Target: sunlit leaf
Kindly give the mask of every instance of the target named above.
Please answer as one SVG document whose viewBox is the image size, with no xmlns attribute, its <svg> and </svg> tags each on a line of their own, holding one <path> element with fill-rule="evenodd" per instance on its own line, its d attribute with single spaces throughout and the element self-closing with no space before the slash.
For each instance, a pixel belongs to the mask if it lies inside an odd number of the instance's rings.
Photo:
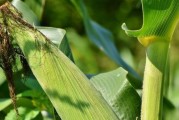
<svg viewBox="0 0 179 120">
<path fill-rule="evenodd" d="M 65 36 L 65 32 L 66 34 L 65 30 L 57 28 L 50 27 L 46 27 L 38 26 L 36 28 L 41 32 L 49 39 L 55 44 L 56 44 L 63 53 L 69 58 L 73 61 L 74 61 L 73 58 L 71 50 L 69 46 L 69 44 L 67 38 Z M 31 75 L 29 70 L 28 76 L 27 74 L 25 77 L 25 82 L 23 82 L 26 86 L 32 89 L 40 90 L 41 91 L 42 89 L 35 77 L 34 77 L 32 73 Z"/>
<path fill-rule="evenodd" d="M 8 106 L 11 105 L 12 102 L 10 98 L 6 98 L 8 99 L 0 99 L 0 111 L 1 111 Z"/>
<path fill-rule="evenodd" d="M 13 107 L 12 106 L 12 100 L 9 98 L 2 98 L 4 99 L 0 99 L 0 111 L 5 111 L 6 112 L 12 109 L 15 111 Z M 29 108 L 33 108 L 34 106 L 31 99 L 19 97 L 17 97 L 17 102 L 18 106 L 24 106 Z"/>
<path fill-rule="evenodd" d="M 73 58 L 73 56 L 69 45 L 68 40 L 65 34 L 66 34 L 66 31 L 63 29 L 58 28 L 48 27 L 37 26 L 36 28 L 41 32 L 50 40 L 59 47 L 60 50 L 69 58 L 73 61 L 74 61 Z"/>
<path fill-rule="evenodd" d="M 23 107 L 19 107 L 18 110 L 20 115 L 18 116 L 18 120 L 31 120 L 36 117 L 39 113 L 39 111 L 37 110 L 30 109 Z M 7 115 L 5 118 L 5 120 L 16 120 L 17 118 L 16 112 L 13 110 L 11 110 Z"/>
<path fill-rule="evenodd" d="M 50 27 L 42 27 L 38 26 L 40 27 L 35 27 L 41 32 L 49 39 L 55 44 L 57 44 L 59 46 L 61 44 L 62 40 L 64 37 L 66 33 L 67 32 L 63 29 Z"/>
<path fill-rule="evenodd" d="M 65 36 L 65 30 L 57 28 L 49 27 L 42 27 L 37 26 L 36 28 L 46 36 L 55 44 L 59 47 L 62 52 L 73 61 L 73 58 L 70 47 L 69 46 L 68 41 Z M 37 80 L 31 72 L 32 71 L 28 71 L 28 74 L 24 76 L 23 80 L 22 81 L 26 86 L 32 89 L 38 90 L 42 91 L 42 89 Z M 18 78 L 16 77 L 16 79 L 20 79 Z"/>
<path fill-rule="evenodd" d="M 38 111 L 46 110 L 50 113 L 52 114 L 53 112 L 54 107 L 52 105 L 48 98 L 44 92 L 45 91 L 39 90 L 27 90 L 23 92 L 18 94 L 17 96 L 18 100 L 18 104 L 21 106 L 24 106 L 29 108 L 36 107 L 38 109 L 40 110 Z M 31 107 L 27 106 L 31 104 L 29 104 L 27 105 L 22 104 L 25 102 L 25 104 L 27 104 L 28 101 L 24 101 L 29 98 L 30 98 L 29 100 L 30 102 L 31 100 L 32 106 L 33 107 L 29 106 Z"/>
</svg>

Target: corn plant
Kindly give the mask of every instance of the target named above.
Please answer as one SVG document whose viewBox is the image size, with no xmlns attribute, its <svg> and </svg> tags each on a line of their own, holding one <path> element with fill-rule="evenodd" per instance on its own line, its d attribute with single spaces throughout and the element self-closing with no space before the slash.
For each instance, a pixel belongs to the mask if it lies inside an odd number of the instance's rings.
<svg viewBox="0 0 179 120">
<path fill-rule="evenodd" d="M 102 50 L 105 54 L 120 66 L 116 70 L 87 77 L 75 64 L 71 50 L 66 35 L 66 31 L 62 29 L 49 27 L 38 27 L 39 23 L 38 19 L 42 17 L 41 15 L 43 11 L 41 8 L 44 4 L 44 0 L 40 0 L 40 6 L 34 4 L 35 11 L 37 15 L 25 3 L 19 0 L 13 0 L 12 4 L 8 1 L 0 7 L 0 68 L 0 83 L 7 81 L 9 88 L 10 98 L 4 98 L 0 99 L 0 119 L 8 120 L 13 119 L 28 120 L 32 119 L 37 120 L 42 119 L 59 120 L 57 119 L 70 120 L 133 120 L 137 119 L 146 120 L 152 120 L 171 119 L 164 116 L 166 112 L 163 106 L 170 105 L 172 109 L 176 109 L 171 101 L 167 98 L 167 94 L 169 79 L 169 61 L 170 57 L 169 52 L 170 45 L 173 33 L 179 19 L 179 0 L 173 0 L 168 1 L 164 0 L 142 0 L 143 20 L 143 27 L 139 30 L 129 30 L 124 23 L 122 27 L 129 36 L 137 37 L 140 43 L 145 47 L 146 53 L 146 62 L 143 80 L 143 88 L 142 85 L 142 77 L 124 61 L 118 52 L 113 40 L 111 32 L 92 20 L 89 15 L 86 7 L 82 0 L 70 0 L 78 11 L 82 18 L 87 35 L 92 43 Z M 136 89 L 142 89 L 142 100 Z M 23 89 L 16 95 L 16 90 L 19 86 Z M 31 4 L 36 3 L 34 0 L 28 3 Z M 44 111 L 47 115 L 42 114 Z"/>
<path fill-rule="evenodd" d="M 139 42 L 146 48 L 146 63 L 144 75 L 143 88 L 142 104 L 141 115 L 141 119 L 144 120 L 158 120 L 162 119 L 162 109 L 163 101 L 164 89 L 167 89 L 164 87 L 164 83 L 169 80 L 168 74 L 169 70 L 168 69 L 169 51 L 170 42 L 175 28 L 177 24 L 179 17 L 178 18 L 179 10 L 179 1 L 175 0 L 171 1 L 154 1 L 144 0 L 142 1 L 143 7 L 143 20 L 144 20 L 142 28 L 139 30 L 134 31 L 128 30 L 126 29 L 126 34 L 138 37 Z M 124 30 L 126 28 L 125 24 L 123 26 Z"/>
</svg>

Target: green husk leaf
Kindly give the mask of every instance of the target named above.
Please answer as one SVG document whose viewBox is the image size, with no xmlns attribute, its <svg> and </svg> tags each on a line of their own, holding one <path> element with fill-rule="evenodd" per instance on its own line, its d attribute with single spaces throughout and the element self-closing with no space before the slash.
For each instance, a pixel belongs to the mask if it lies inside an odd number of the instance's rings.
<svg viewBox="0 0 179 120">
<path fill-rule="evenodd" d="M 56 110 L 63 120 L 72 120 L 76 119 L 85 120 L 85 119 L 92 120 L 108 120 L 110 119 L 115 120 L 119 119 L 117 117 L 110 107 L 97 90 L 92 86 L 90 82 L 86 77 L 67 57 L 50 41 L 42 34 L 38 30 L 34 29 L 31 25 L 22 20 L 20 16 L 15 12 L 17 12 L 14 8 L 13 10 L 11 5 L 8 3 L 1 7 L 2 10 L 7 23 L 8 31 L 14 40 L 16 41 L 23 53 L 34 75 L 49 98 Z M 2 11 L 1 13 L 0 13 L 2 18 Z M 1 24 L 3 24 L 1 20 Z"/>
<path fill-rule="evenodd" d="M 120 120 L 134 120 L 138 118 L 140 118 L 140 109 L 141 99 L 135 89 L 134 89 L 126 78 L 126 76 L 127 72 L 123 69 L 122 68 L 118 68 L 118 69 L 105 73 L 100 74 L 95 76 L 91 78 L 91 81 L 96 88 L 96 89 L 100 91 L 108 103 L 113 109 L 118 116 Z"/>
<path fill-rule="evenodd" d="M 60 50 L 69 58 L 73 61 L 74 61 L 73 58 L 71 50 L 69 46 L 68 40 L 67 39 L 65 35 L 66 31 L 62 29 L 50 27 L 46 27 L 39 26 L 35 27 L 41 32 L 56 45 L 57 45 L 57 48 L 58 46 Z M 37 83 L 35 76 L 34 78 L 33 74 L 27 73 L 29 74 L 25 76 L 26 81 L 24 82 L 23 83 L 28 87 L 32 89 L 40 90 L 41 91 L 42 89 L 38 82 Z"/>
</svg>

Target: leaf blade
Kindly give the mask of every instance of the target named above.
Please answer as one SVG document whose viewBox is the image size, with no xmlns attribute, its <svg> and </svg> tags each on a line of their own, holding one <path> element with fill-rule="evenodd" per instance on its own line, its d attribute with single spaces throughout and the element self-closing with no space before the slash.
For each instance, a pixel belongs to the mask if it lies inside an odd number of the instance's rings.
<svg viewBox="0 0 179 120">
<path fill-rule="evenodd" d="M 71 0 L 72 2 L 75 6 L 81 15 L 83 19 L 85 28 L 87 35 L 91 41 L 92 42 L 108 56 L 119 65 L 128 71 L 131 75 L 132 76 L 137 79 L 133 86 L 135 86 L 139 85 L 140 86 L 142 85 L 141 82 L 142 81 L 140 76 L 123 60 L 119 54 L 117 49 L 113 42 L 114 40 L 112 33 L 108 30 L 98 24 L 92 20 L 88 14 L 87 10 L 82 0 Z M 136 84 L 138 85 L 135 85 Z"/>
<path fill-rule="evenodd" d="M 103 96 L 113 109 L 120 119 L 131 120 L 138 118 L 140 118 L 140 109 L 141 99 L 135 90 L 126 78 L 126 76 L 127 72 L 123 69 L 122 68 L 118 68 L 118 69 L 105 73 L 100 74 L 93 77 L 90 80 L 96 88 L 98 90 L 102 93 Z"/>
</svg>

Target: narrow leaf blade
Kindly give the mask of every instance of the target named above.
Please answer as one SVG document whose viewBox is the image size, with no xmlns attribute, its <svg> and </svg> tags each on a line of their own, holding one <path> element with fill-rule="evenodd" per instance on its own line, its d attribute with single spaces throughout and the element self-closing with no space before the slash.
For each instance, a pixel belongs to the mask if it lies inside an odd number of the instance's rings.
<svg viewBox="0 0 179 120">
<path fill-rule="evenodd" d="M 123 60 L 119 54 L 117 49 L 113 42 L 114 40 L 112 33 L 108 30 L 98 24 L 92 20 L 91 19 L 88 14 L 86 7 L 82 0 L 71 0 L 73 4 L 74 4 L 81 15 L 83 19 L 85 28 L 88 36 L 91 41 L 107 55 L 114 61 L 119 65 L 128 71 L 133 76 L 139 80 L 135 82 L 137 83 L 135 84 L 140 84 L 141 77 Z"/>
</svg>

